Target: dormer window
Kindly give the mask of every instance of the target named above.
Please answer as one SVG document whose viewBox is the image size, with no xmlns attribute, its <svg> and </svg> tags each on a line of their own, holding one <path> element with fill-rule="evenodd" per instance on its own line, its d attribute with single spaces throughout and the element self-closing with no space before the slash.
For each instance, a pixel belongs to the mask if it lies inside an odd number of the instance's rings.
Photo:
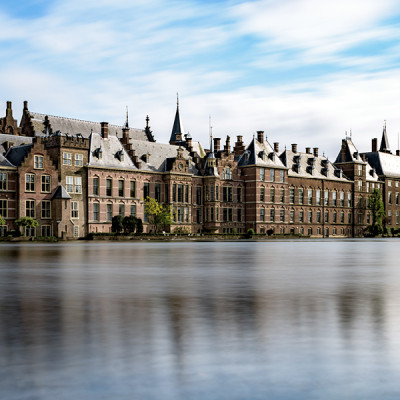
<svg viewBox="0 0 400 400">
<path fill-rule="evenodd" d="M 276 153 L 272 152 L 269 154 L 269 158 L 273 161 L 275 161 L 275 154 Z"/>
<path fill-rule="evenodd" d="M 151 154 L 147 153 L 143 155 L 142 155 L 141 159 L 146 163 L 150 162 L 149 161 L 150 155 Z"/>
<path fill-rule="evenodd" d="M 118 158 L 121 162 L 124 161 L 124 154 L 123 150 L 119 150 L 116 154 L 116 156 L 115 154 L 116 158 Z"/>
<path fill-rule="evenodd" d="M 102 156 L 103 152 L 101 147 L 100 147 L 96 149 L 94 153 L 95 155 L 98 159 L 102 159 Z"/>
<path fill-rule="evenodd" d="M 259 158 L 260 158 L 264 161 L 265 161 L 266 155 L 265 151 L 263 150 L 259 152 Z"/>
</svg>

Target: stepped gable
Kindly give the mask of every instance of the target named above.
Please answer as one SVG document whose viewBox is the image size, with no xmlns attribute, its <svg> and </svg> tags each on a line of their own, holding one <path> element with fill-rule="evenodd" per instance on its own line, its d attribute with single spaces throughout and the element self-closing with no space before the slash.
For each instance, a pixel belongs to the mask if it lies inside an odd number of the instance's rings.
<svg viewBox="0 0 400 400">
<path fill-rule="evenodd" d="M 177 156 L 177 147 L 173 145 L 157 143 L 155 142 L 148 142 L 136 140 L 129 141 L 130 142 L 135 153 L 141 162 L 141 166 L 140 170 L 146 171 L 163 172 L 168 172 L 171 168 L 172 162 Z M 189 163 L 189 172 L 195 175 L 200 174 L 194 162 L 190 160 Z M 182 155 L 184 159 L 189 159 L 190 155 L 186 149 L 182 149 Z M 146 163 L 145 156 L 149 155 Z"/>
<path fill-rule="evenodd" d="M 88 138 L 92 132 L 101 132 L 101 125 L 100 123 L 62 117 L 52 116 L 33 112 L 29 112 L 33 128 L 36 136 L 41 136 L 51 134 L 57 131 L 71 135 L 82 134 L 83 137 Z M 131 139 L 147 141 L 149 140 L 148 136 L 144 130 L 129 128 L 129 135 Z M 110 123 L 109 128 L 110 135 L 122 138 L 122 132 L 123 126 L 111 125 Z"/>
<path fill-rule="evenodd" d="M 336 168 L 325 156 L 320 156 L 312 153 L 294 152 L 290 150 L 286 150 L 281 154 L 281 158 L 285 163 L 288 168 L 288 177 L 299 177 L 311 179 L 327 179 L 337 181 L 347 182 L 350 180 L 342 173 L 341 169 Z"/>
<path fill-rule="evenodd" d="M 249 166 L 254 166 L 254 165 L 262 167 L 274 168 L 287 169 L 285 165 L 279 157 L 277 151 L 276 153 L 268 141 L 261 143 L 256 139 L 254 137 L 252 141 L 240 157 L 238 163 L 238 167 Z"/>
<path fill-rule="evenodd" d="M 89 161 L 88 165 L 92 167 L 111 168 L 129 170 L 137 170 L 137 169 L 121 142 L 116 136 L 109 135 L 108 138 L 103 138 L 99 133 L 92 133 L 90 136 L 90 144 Z"/>
</svg>

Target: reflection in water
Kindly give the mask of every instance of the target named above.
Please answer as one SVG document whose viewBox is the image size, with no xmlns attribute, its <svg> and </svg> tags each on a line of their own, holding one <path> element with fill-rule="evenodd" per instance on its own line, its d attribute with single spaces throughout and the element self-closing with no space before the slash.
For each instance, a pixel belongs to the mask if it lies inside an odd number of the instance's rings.
<svg viewBox="0 0 400 400">
<path fill-rule="evenodd" d="M 400 392 L 397 382 L 400 371 L 398 338 L 400 325 L 399 298 L 400 271 L 397 266 L 398 242 L 391 240 L 362 241 L 289 241 L 217 243 L 72 243 L 45 245 L 24 244 L 0 247 L 0 391 L 7 400 L 26 399 L 245 399 L 398 399 Z"/>
</svg>

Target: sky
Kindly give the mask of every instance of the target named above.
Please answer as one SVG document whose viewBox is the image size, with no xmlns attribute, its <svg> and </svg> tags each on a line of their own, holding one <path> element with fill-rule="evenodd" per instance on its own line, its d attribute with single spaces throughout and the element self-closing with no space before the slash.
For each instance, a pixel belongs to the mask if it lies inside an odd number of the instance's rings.
<svg viewBox="0 0 400 400">
<path fill-rule="evenodd" d="M 383 124 L 386 120 L 390 148 L 397 150 L 400 127 L 400 9 L 398 0 L 258 0 L 250 1 L 228 0 L 47 0 L 26 0 L 22 2 L 0 0 L 0 110 L 5 114 L 6 101 L 12 101 L 15 118 L 20 118 L 24 100 L 28 100 L 29 110 L 46 114 L 122 125 L 128 106 L 130 127 L 144 128 L 146 115 L 150 116 L 150 124 L 157 142 L 168 143 L 176 108 L 176 94 L 179 93 L 180 115 L 184 130 L 208 148 L 210 117 L 214 137 L 226 138 L 229 134 L 232 144 L 240 134 L 248 145 L 257 130 L 264 130 L 270 143 L 279 142 L 281 150 L 295 142 L 302 151 L 306 147 L 317 147 L 331 159 L 335 158 L 340 149 L 342 138 L 351 134 L 358 151 L 370 151 L 372 137 L 381 137 Z"/>
</svg>

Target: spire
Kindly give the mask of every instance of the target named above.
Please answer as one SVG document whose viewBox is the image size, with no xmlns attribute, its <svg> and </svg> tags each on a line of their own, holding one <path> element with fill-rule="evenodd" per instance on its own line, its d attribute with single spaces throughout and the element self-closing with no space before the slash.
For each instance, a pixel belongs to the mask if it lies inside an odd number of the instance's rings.
<svg viewBox="0 0 400 400">
<path fill-rule="evenodd" d="M 173 126 L 171 134 L 169 143 L 172 144 L 179 144 L 182 140 L 183 135 L 183 131 L 180 120 L 179 107 L 179 101 L 178 92 L 177 94 L 177 107 Z"/>
<path fill-rule="evenodd" d="M 124 128 L 128 128 L 129 130 L 129 125 L 128 110 L 128 106 L 126 106 L 126 120 L 124 126 Z"/>
<path fill-rule="evenodd" d="M 379 151 L 389 153 L 391 153 L 388 141 L 386 129 L 386 119 L 384 122 L 382 137 L 381 141 L 381 145 Z"/>
</svg>

